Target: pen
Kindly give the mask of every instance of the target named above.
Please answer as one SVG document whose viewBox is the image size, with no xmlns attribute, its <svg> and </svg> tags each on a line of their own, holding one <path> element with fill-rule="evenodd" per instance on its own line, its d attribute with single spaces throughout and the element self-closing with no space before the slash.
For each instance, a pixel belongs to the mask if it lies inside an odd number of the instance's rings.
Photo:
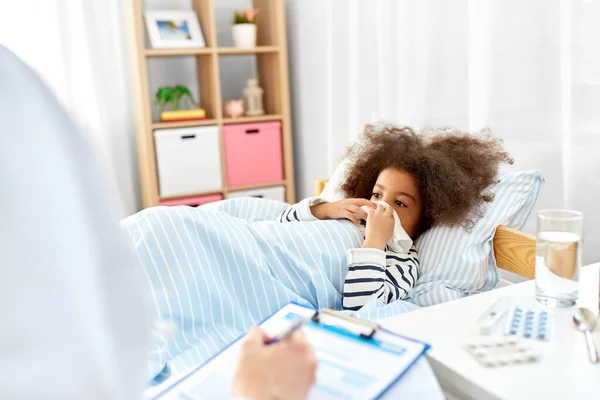
<svg viewBox="0 0 600 400">
<path fill-rule="evenodd" d="M 304 323 L 308 320 L 301 318 L 299 318 L 285 330 L 280 333 L 269 342 L 269 344 L 274 344 L 289 337 L 297 330 L 304 325 Z"/>
</svg>

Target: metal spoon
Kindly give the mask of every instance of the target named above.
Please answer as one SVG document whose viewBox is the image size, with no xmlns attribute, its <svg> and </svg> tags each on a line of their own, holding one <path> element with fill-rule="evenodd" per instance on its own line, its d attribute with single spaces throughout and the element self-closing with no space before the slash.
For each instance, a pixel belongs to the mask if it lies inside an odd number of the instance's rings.
<svg viewBox="0 0 600 400">
<path fill-rule="evenodd" d="M 579 330 L 585 333 L 586 340 L 590 361 L 590 362 L 594 363 L 598 363 L 600 361 L 600 357 L 596 349 L 591 333 L 596 327 L 596 317 L 594 313 L 590 310 L 586 308 L 581 307 L 574 310 L 573 313 L 573 319 L 576 326 Z"/>
</svg>

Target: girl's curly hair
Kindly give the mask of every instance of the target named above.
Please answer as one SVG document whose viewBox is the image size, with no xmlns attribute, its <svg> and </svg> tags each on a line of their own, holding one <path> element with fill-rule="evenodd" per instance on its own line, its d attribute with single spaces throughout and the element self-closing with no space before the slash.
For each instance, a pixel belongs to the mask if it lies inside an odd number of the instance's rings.
<svg viewBox="0 0 600 400">
<path fill-rule="evenodd" d="M 366 125 L 363 144 L 348 148 L 346 154 L 351 166 L 341 187 L 347 198 L 371 198 L 373 188 L 380 172 L 387 168 L 392 168 L 408 172 L 417 178 L 423 209 L 417 236 L 435 225 L 457 226 L 461 225 L 468 229 L 483 215 L 485 203 L 493 201 L 494 195 L 488 189 L 496 180 L 500 164 L 513 162 L 499 140 L 489 136 L 474 135 L 462 132 L 426 136 L 415 133 L 411 128 L 387 125 L 382 129 L 375 130 L 372 126 Z"/>
</svg>

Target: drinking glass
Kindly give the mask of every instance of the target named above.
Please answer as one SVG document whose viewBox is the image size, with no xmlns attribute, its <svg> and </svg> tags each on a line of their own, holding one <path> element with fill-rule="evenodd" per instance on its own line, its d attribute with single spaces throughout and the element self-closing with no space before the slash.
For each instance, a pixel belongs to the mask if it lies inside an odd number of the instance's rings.
<svg viewBox="0 0 600 400">
<path fill-rule="evenodd" d="M 579 292 L 579 279 L 581 263 L 581 242 L 583 230 L 583 214 L 577 211 L 563 210 L 543 210 L 538 213 L 537 224 L 536 258 L 535 271 L 536 295 L 537 301 L 545 305 L 560 307 L 567 307 L 575 305 Z"/>
</svg>

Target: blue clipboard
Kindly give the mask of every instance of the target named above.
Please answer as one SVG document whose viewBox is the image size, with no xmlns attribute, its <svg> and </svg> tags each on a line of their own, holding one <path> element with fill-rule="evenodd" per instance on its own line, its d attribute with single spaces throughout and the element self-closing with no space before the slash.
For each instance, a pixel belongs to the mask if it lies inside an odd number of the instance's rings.
<svg viewBox="0 0 600 400">
<path fill-rule="evenodd" d="M 386 382 L 385 388 L 381 389 L 374 398 L 379 399 L 383 397 L 429 349 L 429 345 L 420 341 L 400 335 L 394 333 L 381 327 L 376 323 L 359 319 L 339 312 L 325 309 L 319 311 L 307 306 L 293 302 L 289 303 L 312 313 L 307 325 L 328 335 L 332 335 L 349 340 L 354 340 L 377 347 L 381 347 L 392 353 L 395 349 L 378 339 L 378 336 L 387 335 L 417 344 L 422 347 L 420 352 L 412 354 L 414 358 L 404 367 L 402 371 Z M 169 394 L 187 380 L 216 360 L 225 352 L 237 343 L 246 335 L 244 334 L 229 344 L 216 354 L 205 362 L 179 378 L 152 399 L 158 399 Z M 265 324 L 289 305 L 277 311 L 262 321 L 260 325 Z M 184 396 L 180 398 L 194 398 Z M 288 317 L 292 319 L 293 315 Z"/>
<path fill-rule="evenodd" d="M 349 334 L 357 336 L 361 339 L 367 341 L 378 341 L 375 337 L 378 332 L 384 332 L 390 335 L 423 345 L 423 349 L 413 360 L 394 380 L 390 381 L 389 385 L 379 393 L 375 399 L 382 399 L 389 390 L 393 388 L 408 371 L 421 357 L 427 353 L 431 346 L 428 344 L 390 331 L 373 322 L 361 319 L 335 311 L 328 309 L 324 309 L 316 312 L 312 317 L 312 321 L 321 323 L 323 315 L 328 315 L 346 321 L 351 324 L 361 327 L 362 332 L 351 332 L 341 327 L 328 325 L 327 329 L 336 333 L 344 336 Z"/>
</svg>

